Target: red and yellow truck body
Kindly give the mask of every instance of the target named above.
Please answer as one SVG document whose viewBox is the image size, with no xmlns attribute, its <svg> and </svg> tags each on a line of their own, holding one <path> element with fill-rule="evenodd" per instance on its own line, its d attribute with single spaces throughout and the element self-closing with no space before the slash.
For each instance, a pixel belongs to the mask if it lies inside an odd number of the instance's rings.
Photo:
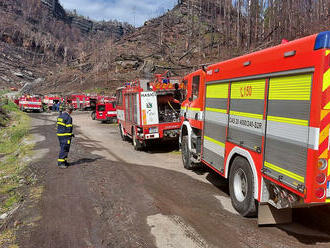
<svg viewBox="0 0 330 248">
<path fill-rule="evenodd" d="M 330 117 L 330 32 L 324 32 L 250 54 L 215 64 L 186 76 L 184 80 L 187 84 L 187 99 L 183 102 L 181 110 L 182 122 L 180 143 L 186 135 L 191 153 L 192 163 L 202 162 L 224 177 L 230 179 L 230 172 L 235 158 L 239 156 L 245 159 L 251 168 L 254 199 L 261 203 L 269 203 L 277 208 L 283 208 L 316 204 L 323 204 L 330 201 L 329 135 Z"/>
</svg>

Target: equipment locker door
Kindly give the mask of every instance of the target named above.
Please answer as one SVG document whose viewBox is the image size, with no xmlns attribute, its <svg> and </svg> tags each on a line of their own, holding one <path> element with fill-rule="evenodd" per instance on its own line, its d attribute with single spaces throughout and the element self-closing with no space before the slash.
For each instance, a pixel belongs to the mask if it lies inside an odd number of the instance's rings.
<svg viewBox="0 0 330 248">
<path fill-rule="evenodd" d="M 204 118 L 204 125 L 203 148 L 203 152 L 202 157 L 204 161 L 208 163 L 214 167 L 222 173 L 224 168 L 225 147 L 226 137 L 226 130 L 228 123 L 228 116 L 227 111 L 228 99 L 229 83 L 223 83 L 219 84 L 210 84 L 206 85 L 205 113 Z"/>
<path fill-rule="evenodd" d="M 253 80 L 238 82 L 233 82 L 231 85 L 230 112 L 228 134 L 228 141 L 251 150 L 261 153 L 262 151 L 262 138 L 264 134 L 264 129 L 265 123 L 263 119 L 265 104 L 265 95 L 266 79 L 259 79 L 257 80 Z"/>
<path fill-rule="evenodd" d="M 265 153 L 263 169 L 265 174 L 288 185 L 301 191 L 304 189 L 307 160 L 307 153 L 309 145 L 309 124 L 312 80 L 312 74 L 299 75 L 270 78 L 269 84 L 267 123 L 265 145 Z"/>
</svg>

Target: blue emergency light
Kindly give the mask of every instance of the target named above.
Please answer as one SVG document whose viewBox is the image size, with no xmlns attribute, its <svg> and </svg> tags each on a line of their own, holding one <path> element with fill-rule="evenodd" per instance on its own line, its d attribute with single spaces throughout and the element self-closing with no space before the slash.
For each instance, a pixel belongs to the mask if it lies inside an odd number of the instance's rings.
<svg viewBox="0 0 330 248">
<path fill-rule="evenodd" d="M 326 48 L 330 48 L 330 31 L 324 31 L 326 32 L 322 32 L 317 35 L 315 43 L 314 50 L 322 49 Z"/>
</svg>

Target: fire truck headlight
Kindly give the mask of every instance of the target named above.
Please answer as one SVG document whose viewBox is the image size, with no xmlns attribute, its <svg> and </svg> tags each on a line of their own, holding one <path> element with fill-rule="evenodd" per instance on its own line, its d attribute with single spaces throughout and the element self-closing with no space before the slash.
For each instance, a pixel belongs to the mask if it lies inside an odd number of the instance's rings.
<svg viewBox="0 0 330 248">
<path fill-rule="evenodd" d="M 320 160 L 319 158 L 318 164 L 318 168 L 319 170 L 323 170 L 327 168 L 327 160 L 322 158 Z"/>
</svg>

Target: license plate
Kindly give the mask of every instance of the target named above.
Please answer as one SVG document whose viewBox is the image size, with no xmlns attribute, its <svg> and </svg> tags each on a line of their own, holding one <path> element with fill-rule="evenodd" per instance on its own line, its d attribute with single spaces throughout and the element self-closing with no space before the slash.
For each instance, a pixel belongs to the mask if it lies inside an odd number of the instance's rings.
<svg viewBox="0 0 330 248">
<path fill-rule="evenodd" d="M 330 198 L 330 181 L 328 181 L 327 184 L 326 197 L 329 198 Z"/>
</svg>

